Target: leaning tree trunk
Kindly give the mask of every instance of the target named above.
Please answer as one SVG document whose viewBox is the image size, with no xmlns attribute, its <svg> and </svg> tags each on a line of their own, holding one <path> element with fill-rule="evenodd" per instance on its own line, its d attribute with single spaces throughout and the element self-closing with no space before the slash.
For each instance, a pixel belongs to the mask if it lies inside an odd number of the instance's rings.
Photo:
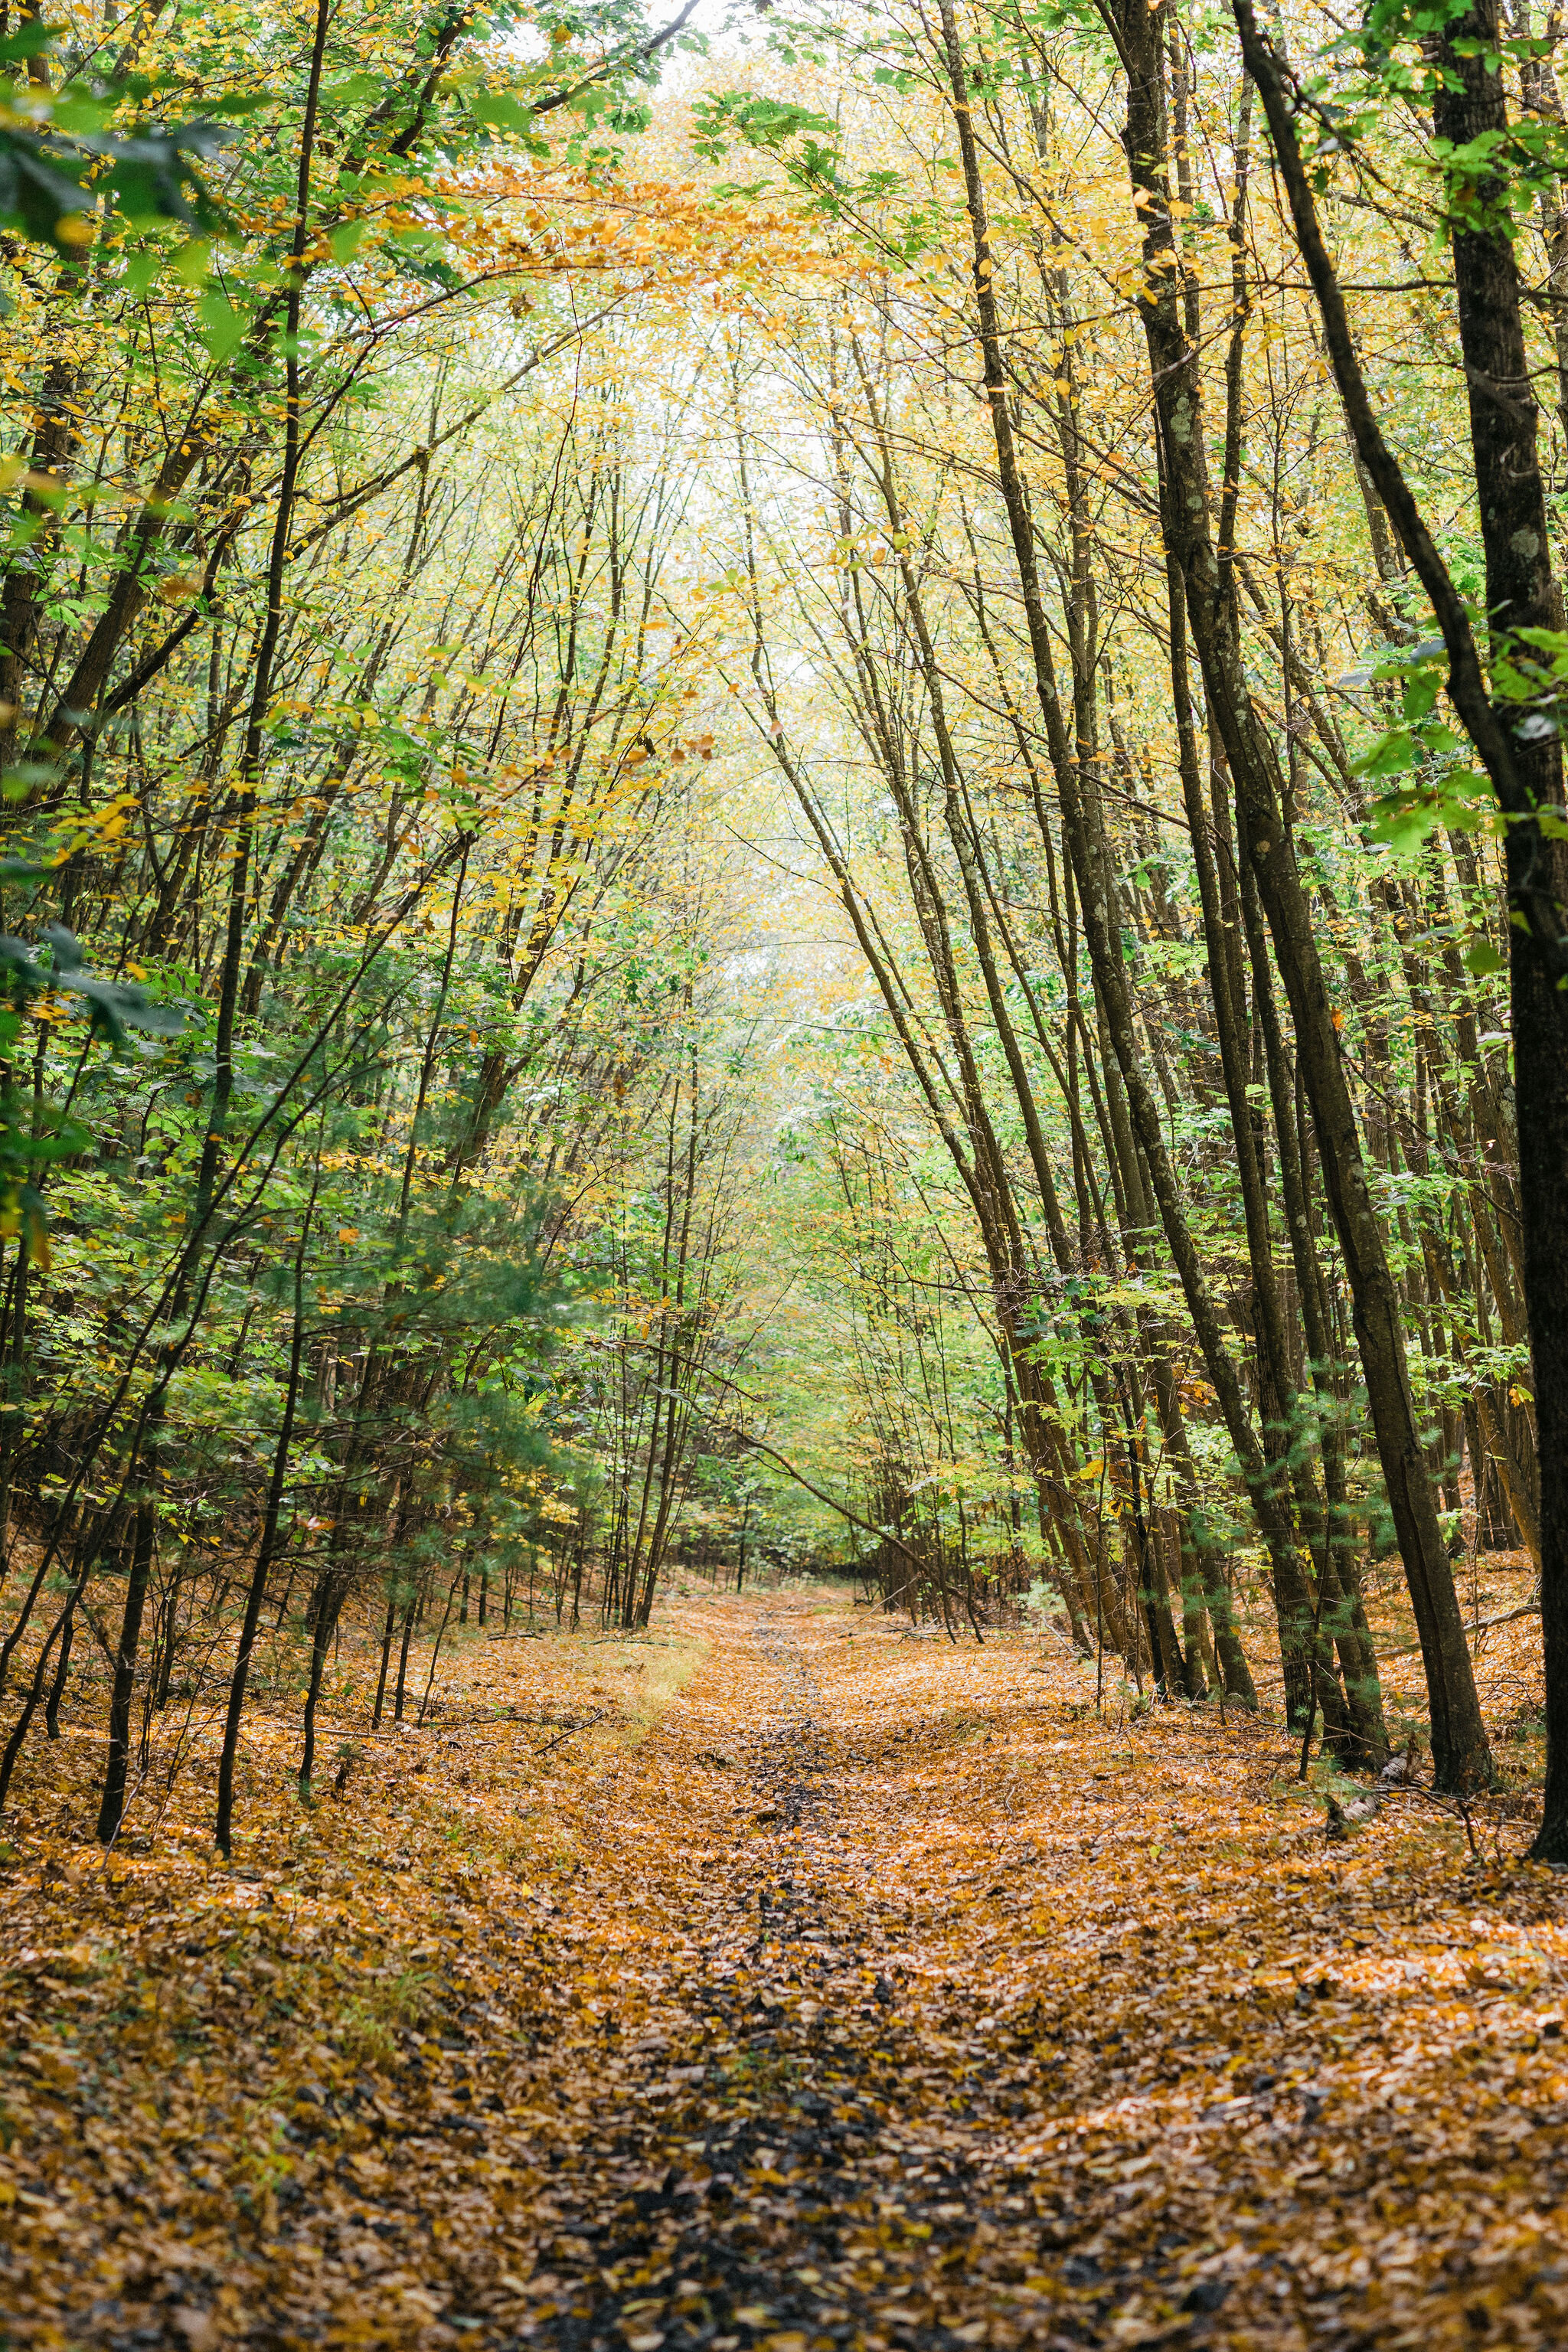
<svg viewBox="0 0 1568 2352">
<path fill-rule="evenodd" d="M 1327 348 L 1356 448 L 1436 613 L 1448 662 L 1448 695 L 1480 757 L 1504 813 L 1526 1297 L 1533 1359 L 1542 1478 L 1542 1609 L 1547 1685 L 1548 1768 L 1544 1820 L 1533 1851 L 1539 1859 L 1568 1863 L 1568 1225 L 1561 1208 L 1568 1147 L 1568 845 L 1540 824 L 1541 806 L 1562 807 L 1562 766 L 1553 736 L 1531 728 L 1522 737 L 1492 703 L 1469 617 L 1372 407 L 1298 141 L 1284 59 L 1259 32 L 1249 0 L 1232 0 L 1247 64 L 1263 98 L 1299 247 L 1321 314 Z M 1505 625 L 1524 626 L 1531 612 L 1556 616 L 1515 267 L 1507 238 L 1460 226 L 1453 238 L 1461 332 L 1474 410 L 1479 394 L 1488 412 L 1473 421 L 1479 508 L 1506 499 L 1508 528 L 1487 531 L 1488 599 Z M 1482 135 L 1507 123 L 1501 87 L 1481 62 L 1454 54 L 1462 25 L 1447 35 L 1442 119 Z"/>
<path fill-rule="evenodd" d="M 1116 18 L 1127 79 L 1126 152 L 1142 230 L 1143 268 L 1140 304 L 1150 357 L 1157 427 L 1168 488 L 1163 511 L 1183 583 L 1205 694 L 1235 782 L 1243 855 L 1252 866 L 1289 1005 L 1328 1195 L 1345 1265 L 1373 1432 L 1412 1599 L 1428 1687 L 1435 1775 L 1442 1787 L 1463 1790 L 1489 1782 L 1492 1769 L 1458 1599 L 1446 1549 L 1410 1381 L 1400 1303 L 1372 1193 L 1310 906 L 1296 862 L 1272 744 L 1252 705 L 1230 567 L 1222 566 L 1212 532 L 1198 347 L 1187 338 L 1182 312 L 1180 259 L 1169 209 L 1162 19 L 1139 0 L 1127 0 Z"/>
</svg>

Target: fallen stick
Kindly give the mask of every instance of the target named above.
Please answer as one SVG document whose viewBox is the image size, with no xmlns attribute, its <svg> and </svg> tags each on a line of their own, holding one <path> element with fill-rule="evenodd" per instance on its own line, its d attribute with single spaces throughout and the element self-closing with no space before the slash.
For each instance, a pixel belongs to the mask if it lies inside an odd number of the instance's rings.
<svg viewBox="0 0 1568 2352">
<path fill-rule="evenodd" d="M 1539 1599 L 1479 1622 L 1467 1629 L 1472 1639 L 1489 1630 L 1524 1618 L 1540 1614 L 1541 1604 Z M 1420 1641 L 1416 1640 L 1395 1645 L 1390 1645 L 1378 1651 L 1378 1656 L 1392 1656 L 1415 1653 L 1421 1648 Z"/>
<path fill-rule="evenodd" d="M 1466 1629 L 1472 1639 L 1496 1627 L 1539 1614 L 1541 1602 L 1537 1600 L 1479 1622 Z M 1374 1648 L 1378 1660 L 1417 1653 L 1421 1647 L 1419 1640 L 1387 1645 L 1376 1643 L 1374 1636 Z M 1259 1689 L 1282 1684 L 1284 1678 L 1281 1673 L 1276 1672 L 1256 1677 Z"/>
</svg>

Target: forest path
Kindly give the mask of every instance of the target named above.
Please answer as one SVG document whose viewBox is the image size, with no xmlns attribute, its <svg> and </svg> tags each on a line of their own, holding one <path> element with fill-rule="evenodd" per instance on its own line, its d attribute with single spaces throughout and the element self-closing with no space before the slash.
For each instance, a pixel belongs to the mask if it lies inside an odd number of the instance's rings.
<svg viewBox="0 0 1568 2352">
<path fill-rule="evenodd" d="M 724 1846 L 695 1856 L 702 1885 L 697 1902 L 674 1906 L 668 1931 L 674 1969 L 654 2024 L 624 2047 L 606 2016 L 615 2088 L 552 2185 L 561 2229 L 546 2247 L 552 2308 L 537 2335 L 565 2348 L 630 2342 L 636 2351 L 762 2337 L 790 2352 L 820 2339 L 848 2342 L 879 2328 L 921 2342 L 979 2341 L 972 2294 L 942 2293 L 952 2254 L 1001 2218 L 982 2185 L 961 2053 L 910 2050 L 897 2015 L 905 1948 L 861 1883 L 868 1857 L 833 1784 L 845 1767 L 872 1768 L 869 1752 L 850 1756 L 800 1644 L 795 1613 L 764 1603 L 753 1624 L 758 1705 L 737 1722 L 722 1709 L 698 1762 L 736 1792 Z"/>
<path fill-rule="evenodd" d="M 617 1791 L 605 1848 L 576 1886 L 574 1914 L 592 1941 L 621 1919 L 620 1996 L 586 2002 L 585 2084 L 551 2153 L 521 2335 L 569 2352 L 955 2347 L 961 2345 L 1356 2347 L 1560 2343 L 1568 2337 L 1568 2082 L 1552 2031 L 1568 1969 L 1558 1892 L 1534 1872 L 1479 1886 L 1460 1874 L 1458 1830 L 1412 1802 L 1347 1850 L 1324 1846 L 1320 1801 L 1299 1799 L 1277 1730 L 1183 1714 L 1131 1725 L 1093 1714 L 1093 1673 L 1017 1637 L 956 1650 L 867 1612 L 770 1596 L 713 1612 L 710 1660 Z M 562 2085 L 559 2046 L 542 2071 Z"/>
<path fill-rule="evenodd" d="M 1351 1843 L 1331 1845 L 1277 1725 L 1175 1706 L 1131 1721 L 1062 1643 L 1010 1634 L 955 1646 L 823 1590 L 753 1596 L 670 1595 L 647 1634 L 470 1638 L 432 1719 L 365 1740 L 344 1791 L 302 1814 L 290 1791 L 296 1718 L 258 1719 L 234 1868 L 213 1864 L 208 1784 L 193 1766 L 159 1825 L 108 1863 L 82 1829 L 99 1750 L 89 1734 L 52 1749 L 10 1853 L 0 1928 L 0 2350 L 384 2347 L 384 2352 L 952 2352 L 954 2347 L 1230 2346 L 1237 2352 L 1430 2352 L 1568 2342 L 1568 1938 L 1561 1882 L 1505 1861 L 1527 1832 L 1495 1808 L 1503 1861 L 1477 1869 L 1458 1825 L 1420 1793 L 1394 1798 Z"/>
</svg>

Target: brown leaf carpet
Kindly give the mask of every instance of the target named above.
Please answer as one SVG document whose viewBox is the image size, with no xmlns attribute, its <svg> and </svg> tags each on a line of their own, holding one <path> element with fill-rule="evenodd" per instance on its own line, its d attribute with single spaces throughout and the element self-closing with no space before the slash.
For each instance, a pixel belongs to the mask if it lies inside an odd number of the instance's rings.
<svg viewBox="0 0 1568 2352">
<path fill-rule="evenodd" d="M 686 1685 L 618 1738 L 593 1717 L 616 1646 L 531 1643 L 476 1652 L 468 1709 L 367 1760 L 360 1793 L 300 1830 L 284 1810 L 233 1874 L 177 1850 L 174 1822 L 118 1877 L 37 1830 L 7 1893 L 0 2344 L 21 2346 L 541 2346 L 574 2352 L 942 2351 L 962 2346 L 1469 2347 L 1568 2345 L 1568 1943 L 1562 1882 L 1511 1861 L 1526 1834 L 1500 1807 L 1477 1868 L 1459 1826 L 1417 1799 L 1395 1800 L 1348 1844 L 1324 1843 L 1321 1800 L 1300 1798 L 1279 1726 L 1169 1708 L 1135 1722 L 1095 1713 L 1093 1673 L 1017 1636 L 959 1650 L 834 1600 L 790 1594 L 674 1604 L 658 1638 L 704 1645 Z M 498 1731 L 480 1706 L 527 1685 L 542 1701 Z"/>
</svg>

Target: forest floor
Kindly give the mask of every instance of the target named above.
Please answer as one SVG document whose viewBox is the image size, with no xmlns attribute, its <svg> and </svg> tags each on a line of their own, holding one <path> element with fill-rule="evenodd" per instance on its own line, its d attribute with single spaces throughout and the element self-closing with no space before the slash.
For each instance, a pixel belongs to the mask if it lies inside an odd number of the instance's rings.
<svg viewBox="0 0 1568 2352">
<path fill-rule="evenodd" d="M 540 2347 L 542 2351 L 940 2352 L 951 2347 L 1555 2347 L 1568 2341 L 1568 1889 L 1516 1858 L 1529 1836 L 1525 1799 L 1490 1801 L 1467 1829 L 1420 1792 L 1396 1795 L 1347 1843 L 1324 1841 L 1322 1792 L 1300 1790 L 1279 1727 L 1202 1709 L 1097 1714 L 1094 1670 L 1019 1634 L 956 1649 L 823 1591 L 670 1601 L 648 1636 L 469 1641 L 426 1726 L 344 1743 L 342 1787 L 304 1813 L 286 1790 L 291 1725 L 260 1719 L 248 1748 L 233 1867 L 213 1862 L 205 1793 L 212 1727 L 190 1726 L 183 1774 L 107 1860 L 81 1838 L 97 1748 L 86 1734 L 37 1753 L 1 1857 L 0 2343 L 13 2347 Z M 1495 1710 L 1522 1673 L 1511 1626 L 1482 1652 Z"/>
</svg>

